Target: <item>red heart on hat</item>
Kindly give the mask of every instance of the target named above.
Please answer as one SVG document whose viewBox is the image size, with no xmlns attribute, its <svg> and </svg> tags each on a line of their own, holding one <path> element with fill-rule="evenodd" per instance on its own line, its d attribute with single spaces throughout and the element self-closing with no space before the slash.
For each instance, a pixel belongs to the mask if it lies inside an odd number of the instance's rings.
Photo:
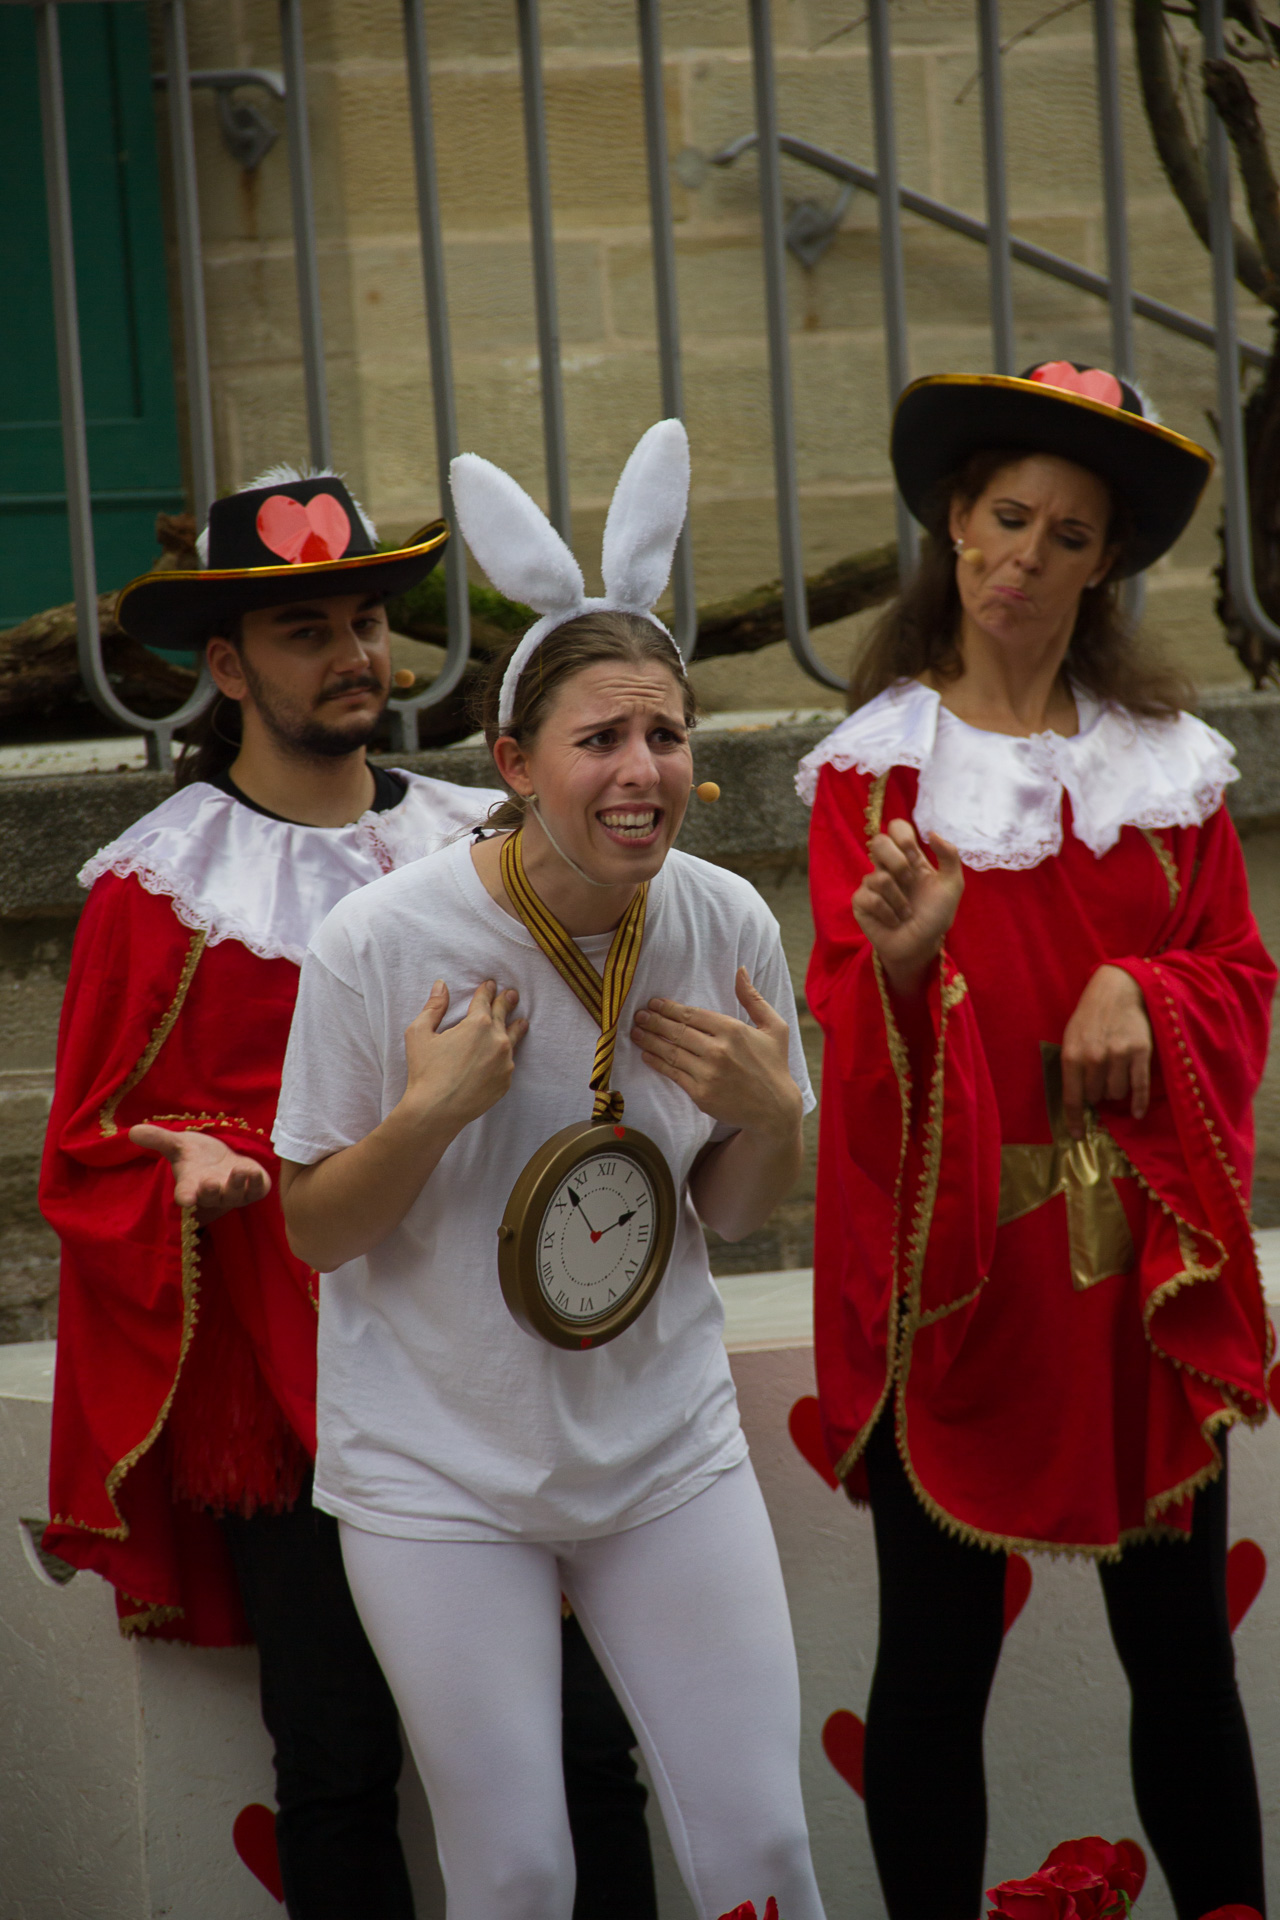
<svg viewBox="0 0 1280 1920">
<path fill-rule="evenodd" d="M 821 1738 L 825 1753 L 833 1767 L 860 1798 L 864 1796 L 864 1763 L 865 1727 L 863 1721 L 850 1710 L 837 1710 L 830 1715 L 824 1725 Z"/>
<path fill-rule="evenodd" d="M 1123 407 L 1123 392 L 1120 384 L 1114 375 L 1103 369 L 1090 368 L 1082 371 L 1065 361 L 1044 364 L 1034 369 L 1029 376 L 1032 381 L 1098 401 L 1116 408 Z"/>
<path fill-rule="evenodd" d="M 286 493 L 271 495 L 261 504 L 256 517 L 257 530 L 264 545 L 291 564 L 305 563 L 309 564 L 339 559 L 345 552 L 351 536 L 351 522 L 340 502 L 331 494 L 319 493 L 304 504 Z"/>
<path fill-rule="evenodd" d="M 1024 1607 L 1031 1591 L 1033 1580 L 1032 1570 L 1029 1562 L 1022 1554 L 1010 1553 L 1007 1558 L 1004 1591 L 1004 1633 L 1008 1633 Z"/>
<path fill-rule="evenodd" d="M 278 1902 L 283 1904 L 284 1894 L 276 1840 L 275 1813 L 265 1805 L 255 1803 L 245 1806 L 235 1819 L 232 1837 L 236 1852 L 249 1870 Z"/>
<path fill-rule="evenodd" d="M 798 1451 L 832 1489 L 837 1489 L 839 1482 L 832 1468 L 823 1439 L 818 1401 L 815 1396 L 809 1395 L 800 1398 L 792 1407 L 788 1421 L 790 1435 Z"/>
<path fill-rule="evenodd" d="M 1226 1568 L 1226 1585 L 1229 1629 L 1233 1633 L 1259 1593 L 1266 1577 L 1267 1563 L 1263 1549 L 1252 1539 L 1244 1538 L 1235 1542 L 1228 1552 Z"/>
</svg>

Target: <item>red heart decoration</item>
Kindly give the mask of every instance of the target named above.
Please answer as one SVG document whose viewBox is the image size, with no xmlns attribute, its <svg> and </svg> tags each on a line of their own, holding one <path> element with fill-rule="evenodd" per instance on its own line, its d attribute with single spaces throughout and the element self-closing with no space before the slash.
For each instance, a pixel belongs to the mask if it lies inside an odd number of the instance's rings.
<svg viewBox="0 0 1280 1920">
<path fill-rule="evenodd" d="M 283 1904 L 284 1894 L 276 1840 L 275 1813 L 260 1802 L 245 1806 L 235 1819 L 232 1837 L 236 1852 L 249 1870 L 278 1902 Z"/>
<path fill-rule="evenodd" d="M 1254 1540 L 1243 1538 L 1234 1543 L 1227 1555 L 1226 1582 L 1229 1628 L 1233 1634 L 1259 1593 L 1266 1577 L 1267 1563 L 1264 1551 Z"/>
<path fill-rule="evenodd" d="M 256 516 L 257 530 L 264 545 L 291 564 L 322 562 L 342 558 L 351 537 L 350 519 L 340 502 L 331 494 L 321 492 L 304 504 L 291 496 L 283 494 L 270 495 L 261 505 Z"/>
<path fill-rule="evenodd" d="M 822 1744 L 827 1757 L 833 1767 L 860 1798 L 864 1797 L 864 1776 L 863 1765 L 865 1730 L 863 1721 L 850 1710 L 837 1710 L 829 1716 L 822 1730 Z"/>
<path fill-rule="evenodd" d="M 1010 1553 L 1007 1558 L 1004 1591 L 1004 1633 L 1008 1633 L 1023 1609 L 1030 1594 L 1033 1582 L 1033 1573 L 1029 1562 L 1022 1554 Z"/>
<path fill-rule="evenodd" d="M 803 1457 L 834 1491 L 839 1485 L 839 1481 L 831 1466 L 822 1434 L 818 1399 L 814 1396 L 808 1395 L 800 1398 L 792 1407 L 788 1421 L 789 1431 L 794 1444 Z"/>
<path fill-rule="evenodd" d="M 1032 371 L 1029 377 L 1034 382 L 1093 399 L 1116 408 L 1123 407 L 1123 392 L 1119 381 L 1107 370 L 1090 368 L 1080 372 L 1069 362 L 1058 361 L 1043 364 Z"/>
</svg>

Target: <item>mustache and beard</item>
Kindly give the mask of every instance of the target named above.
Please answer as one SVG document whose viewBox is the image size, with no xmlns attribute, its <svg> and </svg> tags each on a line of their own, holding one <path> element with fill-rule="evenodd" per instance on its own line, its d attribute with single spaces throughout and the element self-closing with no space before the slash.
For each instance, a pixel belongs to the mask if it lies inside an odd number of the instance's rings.
<svg viewBox="0 0 1280 1920">
<path fill-rule="evenodd" d="M 376 735 L 390 692 L 372 672 L 349 677 L 325 693 L 310 709 L 277 695 L 242 656 L 242 668 L 253 702 L 268 732 L 282 749 L 299 757 L 327 759 L 343 757 L 368 746 Z M 367 689 L 379 696 L 377 710 L 372 714 L 351 715 L 340 721 L 327 721 L 320 716 L 333 696 Z"/>
</svg>

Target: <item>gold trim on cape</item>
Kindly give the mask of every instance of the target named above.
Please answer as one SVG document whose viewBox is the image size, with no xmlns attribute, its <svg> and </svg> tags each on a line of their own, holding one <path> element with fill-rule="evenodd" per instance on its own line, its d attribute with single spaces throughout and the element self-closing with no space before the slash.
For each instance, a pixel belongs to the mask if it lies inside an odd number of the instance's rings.
<svg viewBox="0 0 1280 1920">
<path fill-rule="evenodd" d="M 1140 831 L 1154 853 L 1161 867 L 1168 888 L 1170 909 L 1176 906 L 1181 893 L 1181 880 L 1171 852 L 1156 830 L 1144 827 Z"/>
<path fill-rule="evenodd" d="M 992 1532 L 956 1518 L 928 1493 L 916 1472 L 909 1447 L 905 1398 L 916 1332 L 973 1302 L 986 1284 L 986 1276 L 965 1296 L 941 1309 L 921 1311 L 920 1291 L 941 1161 L 941 1112 L 947 1016 L 966 994 L 964 978 L 958 974 L 942 989 L 942 1012 L 924 1136 L 922 1177 L 909 1238 L 909 1276 L 905 1297 L 897 1292 L 896 1276 L 901 1199 L 901 1166 L 895 1196 L 895 1295 L 888 1333 L 886 1382 L 872 1413 L 834 1468 L 842 1483 L 857 1464 L 891 1394 L 894 1400 L 895 1443 L 914 1493 L 932 1520 L 953 1537 L 991 1552 L 1019 1552 L 1105 1563 L 1118 1561 L 1127 1547 L 1155 1539 L 1186 1540 L 1186 1531 L 1160 1519 L 1160 1515 L 1190 1498 L 1221 1475 L 1223 1460 L 1214 1435 L 1236 1424 L 1256 1425 L 1267 1416 L 1265 1404 L 1255 1417 L 1236 1405 L 1231 1386 L 1177 1360 L 1156 1343 L 1149 1324 L 1153 1315 L 1181 1287 L 1218 1277 L 1227 1251 L 1212 1271 L 1201 1266 L 1183 1235 L 1193 1231 L 1126 1160 L 1125 1169 L 1178 1224 L 1185 1268 L 1155 1291 L 1143 1314 L 1144 1337 L 1156 1357 L 1203 1379 L 1224 1395 L 1224 1403 L 1199 1423 L 1199 1432 L 1213 1456 L 1201 1469 L 1145 1500 L 1146 1524 L 1122 1531 L 1115 1542 L 1105 1545 L 1052 1541 Z M 894 1065 L 909 1127 L 910 1077 L 898 1068 L 907 1051 L 893 1016 L 877 957 L 873 952 Z"/>
<path fill-rule="evenodd" d="M 158 1025 L 154 1028 L 143 1054 L 116 1091 L 101 1107 L 99 1113 L 100 1130 L 108 1138 L 119 1132 L 114 1117 L 121 1102 L 141 1081 L 150 1069 L 178 1019 L 208 939 L 207 929 L 199 929 L 192 934 L 174 997 Z"/>
<path fill-rule="evenodd" d="M 180 1231 L 182 1322 L 178 1362 L 171 1384 L 154 1422 L 145 1437 L 109 1470 L 103 1487 L 119 1523 L 113 1528 L 94 1527 L 69 1515 L 55 1515 L 52 1524 L 105 1538 L 123 1541 L 129 1537 L 129 1528 L 115 1499 L 122 1482 L 158 1439 L 169 1413 L 190 1347 L 198 1317 L 199 1293 L 199 1273 L 198 1230 L 194 1206 L 180 1209 Z"/>
</svg>

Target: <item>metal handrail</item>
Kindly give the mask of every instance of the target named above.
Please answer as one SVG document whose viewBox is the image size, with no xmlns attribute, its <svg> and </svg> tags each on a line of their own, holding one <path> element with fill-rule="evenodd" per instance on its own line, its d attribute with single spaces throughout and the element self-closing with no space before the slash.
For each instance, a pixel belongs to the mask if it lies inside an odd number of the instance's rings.
<svg viewBox="0 0 1280 1920">
<path fill-rule="evenodd" d="M 279 22 L 287 101 L 287 131 L 295 262 L 311 462 L 314 466 L 329 467 L 332 462 L 332 442 L 329 416 L 310 150 L 306 66 L 302 24 L 302 0 L 279 0 Z"/>
<path fill-rule="evenodd" d="M 194 692 L 177 710 L 158 721 L 133 713 L 117 696 L 108 679 L 101 649 L 82 374 L 57 0 L 42 0 L 33 8 L 36 36 L 64 467 L 76 613 L 78 664 L 83 682 L 98 708 L 112 720 L 146 733 L 148 765 L 158 767 L 170 761 L 173 730 L 200 715 L 213 696 L 212 683 L 203 664 Z M 188 96 L 185 86 L 170 91 Z"/>
<path fill-rule="evenodd" d="M 1227 581 L 1234 610 L 1259 638 L 1280 649 L 1280 626 L 1268 616 L 1258 599 L 1254 575 L 1244 433 L 1239 387 L 1235 277 L 1235 244 L 1231 207 L 1231 174 L 1227 134 L 1215 105 L 1208 101 L 1206 123 L 1214 305 L 1218 342 L 1218 405 L 1226 549 Z M 1212 61 L 1224 59 L 1224 0 L 1204 0 L 1201 19 L 1207 57 Z"/>
<path fill-rule="evenodd" d="M 888 11 L 889 0 L 868 0 L 868 33 L 877 165 L 876 184 L 883 314 L 890 418 L 910 377 L 906 317 L 905 267 L 902 233 Z M 894 497 L 900 567 L 904 573 L 914 568 L 918 550 L 917 524 L 897 489 Z M 852 193 L 852 183 L 845 181 L 845 191 Z"/>
<path fill-rule="evenodd" d="M 448 482 L 449 464 L 459 450 L 445 271 L 439 207 L 438 176 L 423 0 L 403 0 L 404 37 L 413 136 L 416 191 L 432 389 L 438 482 L 441 501 L 452 532 L 444 554 L 448 642 L 441 671 L 421 695 L 393 698 L 389 702 L 396 747 L 411 752 L 418 746 L 418 713 L 444 699 L 461 681 L 471 654 L 470 609 L 465 554 L 456 526 Z"/>
<path fill-rule="evenodd" d="M 184 0 L 167 0 L 162 14 L 167 73 L 178 81 L 167 89 L 174 181 L 184 348 L 187 370 L 187 390 L 193 501 L 197 525 L 205 524 L 216 489 L 215 464 L 205 293 L 190 85 L 197 77 L 190 71 Z M 185 73 L 190 84 L 180 84 Z"/>
<path fill-rule="evenodd" d="M 776 506 L 785 631 L 794 657 L 810 676 L 825 686 L 842 689 L 844 684 L 815 654 L 810 640 L 797 481 L 797 462 L 786 289 L 785 245 L 776 88 L 770 0 L 749 0 L 758 148 L 766 321 L 768 340 Z"/>
<path fill-rule="evenodd" d="M 898 177 L 888 0 L 868 0 L 867 31 L 877 165 L 872 169 L 779 129 L 770 0 L 747 0 L 757 127 L 709 157 L 720 167 L 757 148 L 776 508 L 786 636 L 796 660 L 814 680 L 833 688 L 842 684 L 814 652 L 808 626 L 787 305 L 781 158 L 789 155 L 877 198 L 888 397 L 892 407 L 909 376 L 902 214 L 915 214 L 987 248 L 993 364 L 1010 372 L 1016 361 L 1013 261 L 1110 303 L 1112 366 L 1132 379 L 1135 315 L 1217 352 L 1229 585 L 1240 616 L 1260 635 L 1280 646 L 1280 629 L 1262 610 L 1255 593 L 1238 377 L 1241 365 L 1266 367 L 1266 350 L 1238 340 L 1230 211 L 1231 173 L 1225 132 L 1212 105 L 1207 119 L 1214 276 L 1213 325 L 1132 289 L 1125 202 L 1115 0 L 1092 0 L 1107 253 L 1105 276 L 1013 235 L 1009 227 L 998 0 L 975 0 L 982 81 L 985 221 L 903 185 Z M 134 713 L 117 697 L 104 668 L 99 631 L 57 14 L 60 0 L 0 0 L 30 5 L 36 21 L 67 503 L 82 679 L 96 704 L 110 719 L 147 735 L 149 764 L 167 764 L 174 731 L 202 711 L 214 692 L 205 669 L 188 701 L 159 720 Z M 571 504 L 538 0 L 514 0 L 518 28 L 549 517 L 569 537 Z M 209 74 L 191 73 L 183 0 L 164 0 L 163 18 L 172 148 L 194 507 L 203 520 L 215 490 L 210 378 L 190 86 Z M 423 0 L 401 0 L 440 494 L 449 514 L 448 465 L 459 446 Z M 312 463 L 330 465 L 331 442 L 300 0 L 278 0 L 306 414 Z M 636 0 L 648 181 L 659 377 L 663 413 L 683 414 L 683 384 L 663 76 L 660 0 Z M 408 750 L 417 744 L 418 715 L 455 690 L 472 656 L 465 553 L 455 538 L 444 558 L 448 636 L 443 669 L 423 692 L 390 702 L 397 745 Z M 677 550 L 673 579 L 676 636 L 689 658 L 697 638 L 691 538 L 686 527 Z M 1224 0 L 1205 0 L 1205 45 L 1222 57 Z M 910 566 L 918 536 L 901 499 L 896 500 L 900 551 Z M 261 81 L 268 69 L 227 70 L 217 80 Z"/>
<path fill-rule="evenodd" d="M 644 108 L 656 319 L 663 417 L 683 417 L 684 406 L 679 327 L 677 281 L 669 166 L 659 0 L 637 0 Z M 674 637 L 687 664 L 694 658 L 697 638 L 697 611 L 691 531 L 686 520 L 676 545 L 671 582 L 674 601 Z"/>
<path fill-rule="evenodd" d="M 1015 236 L 1009 241 L 1012 259 L 1108 302 L 1113 298 L 1110 278 Z M 879 182 L 877 171 L 797 136 L 782 133 L 777 137 L 780 151 L 833 177 L 850 183 L 878 196 Z M 1216 327 L 1150 296 L 1131 292 L 1132 313 L 1178 335 L 1215 350 L 1220 336 Z M 988 229 L 984 221 L 906 186 L 899 187 L 900 207 L 977 243 L 988 244 Z M 727 166 L 758 145 L 758 134 L 748 132 L 708 156 L 708 165 Z M 1267 350 L 1249 341 L 1236 341 L 1240 360 L 1262 370 L 1269 362 Z"/>
<path fill-rule="evenodd" d="M 1013 298 L 1003 98 L 1003 64 L 998 0 L 977 0 L 983 107 L 983 143 L 986 203 L 989 292 L 994 372 L 1005 375 L 1014 374 L 1017 358 Z"/>
</svg>

